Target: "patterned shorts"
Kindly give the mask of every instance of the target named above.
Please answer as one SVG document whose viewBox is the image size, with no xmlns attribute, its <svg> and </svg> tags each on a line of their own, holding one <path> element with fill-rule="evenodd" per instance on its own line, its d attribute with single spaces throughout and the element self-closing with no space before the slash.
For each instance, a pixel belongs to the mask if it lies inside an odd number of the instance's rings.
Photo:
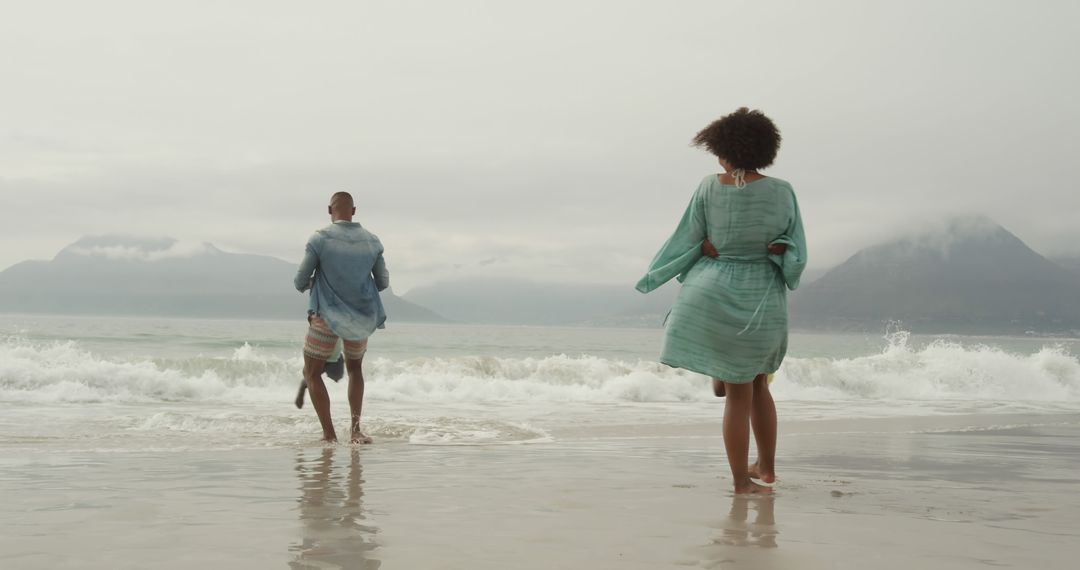
<svg viewBox="0 0 1080 570">
<path fill-rule="evenodd" d="M 316 315 L 310 315 L 309 320 L 309 328 L 305 339 L 304 350 L 304 355 L 321 360 L 328 360 L 334 352 L 339 337 L 330 329 L 325 320 Z M 360 360 L 367 351 L 368 339 L 357 341 L 343 340 L 343 352 L 347 360 Z"/>
</svg>

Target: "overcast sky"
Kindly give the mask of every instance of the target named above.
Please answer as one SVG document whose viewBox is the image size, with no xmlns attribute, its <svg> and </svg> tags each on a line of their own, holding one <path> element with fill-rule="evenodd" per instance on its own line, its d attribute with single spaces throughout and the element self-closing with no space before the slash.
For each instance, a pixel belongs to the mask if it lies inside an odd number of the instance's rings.
<svg viewBox="0 0 1080 570">
<path fill-rule="evenodd" d="M 49 259 L 62 247 L 86 234 L 164 235 L 297 261 L 310 232 L 328 222 L 324 209 L 332 191 L 349 190 L 358 198 L 358 220 L 383 239 L 397 291 L 441 279 L 496 275 L 545 280 L 632 284 L 675 225 L 698 181 L 718 168 L 713 157 L 687 144 L 706 123 L 743 105 L 762 109 L 778 123 L 785 140 L 771 174 L 793 182 L 805 216 L 813 268 L 836 264 L 863 247 L 951 213 L 979 212 L 994 218 L 1044 254 L 1080 253 L 1080 104 L 1080 4 L 1066 1 L 747 2 L 435 1 L 185 2 L 3 2 L 0 19 L 0 269 L 25 259 Z"/>
</svg>

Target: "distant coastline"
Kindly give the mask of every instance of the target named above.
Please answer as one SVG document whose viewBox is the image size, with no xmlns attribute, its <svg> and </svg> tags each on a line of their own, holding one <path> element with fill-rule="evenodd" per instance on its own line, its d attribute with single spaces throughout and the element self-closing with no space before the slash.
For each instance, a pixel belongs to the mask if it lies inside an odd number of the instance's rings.
<svg viewBox="0 0 1080 570">
<path fill-rule="evenodd" d="M 987 218 L 972 216 L 954 219 L 939 229 L 864 248 L 839 266 L 806 274 L 800 288 L 788 295 L 792 331 L 881 334 L 894 322 L 912 333 L 1067 338 L 1080 337 L 1080 272 L 1069 258 L 1051 260 L 1032 250 L 1017 237 Z M 182 247 L 172 238 L 135 238 L 128 236 L 89 236 L 62 249 L 52 260 L 21 262 L 0 272 L 0 313 L 19 314 L 273 320 L 304 319 L 308 298 L 291 287 L 295 265 L 274 257 L 225 252 L 208 243 Z M 629 283 L 621 285 L 526 281 L 506 276 L 499 278 L 467 278 L 414 287 L 401 297 L 388 290 L 382 296 L 390 322 L 490 324 L 494 325 L 615 328 L 660 328 L 680 288 L 674 281 L 648 295 L 638 294 Z"/>
</svg>

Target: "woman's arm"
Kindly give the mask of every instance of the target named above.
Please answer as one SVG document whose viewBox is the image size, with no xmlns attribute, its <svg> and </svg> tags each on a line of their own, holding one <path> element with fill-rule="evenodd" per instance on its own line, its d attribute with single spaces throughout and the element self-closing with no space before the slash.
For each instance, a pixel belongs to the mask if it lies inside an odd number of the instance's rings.
<svg viewBox="0 0 1080 570">
<path fill-rule="evenodd" d="M 703 256 L 714 258 L 718 257 L 718 252 L 713 244 L 706 238 L 703 241 L 701 245 L 701 252 Z M 786 245 L 782 243 L 772 243 L 767 246 L 767 253 L 774 255 L 783 255 L 786 250 Z"/>
<path fill-rule="evenodd" d="M 700 185 L 686 209 L 679 224 L 671 236 L 654 257 L 647 273 L 636 285 L 637 290 L 644 293 L 654 290 L 673 278 L 679 277 L 680 282 L 685 274 L 702 256 L 701 247 L 706 235 L 706 226 L 704 200 Z"/>
<path fill-rule="evenodd" d="M 769 254 L 778 255 L 783 255 L 786 251 L 787 246 L 783 243 L 772 243 L 767 246 L 767 250 Z"/>
<path fill-rule="evenodd" d="M 807 253 L 805 233 L 798 203 L 793 191 L 791 191 L 791 213 L 788 226 L 784 234 L 770 245 L 785 245 L 783 252 L 779 254 L 771 254 L 770 258 L 781 270 L 782 276 L 786 285 L 790 290 L 794 290 L 798 287 L 802 273 L 807 263 Z"/>
</svg>

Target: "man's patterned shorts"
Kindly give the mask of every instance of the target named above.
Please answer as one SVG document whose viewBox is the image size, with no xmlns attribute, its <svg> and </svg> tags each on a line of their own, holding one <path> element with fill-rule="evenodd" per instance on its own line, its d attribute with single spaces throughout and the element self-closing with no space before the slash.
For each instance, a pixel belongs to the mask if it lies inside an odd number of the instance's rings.
<svg viewBox="0 0 1080 570">
<path fill-rule="evenodd" d="M 325 361 L 333 354 L 338 337 L 329 327 L 323 318 L 316 315 L 309 315 L 309 328 L 305 339 L 304 354 L 312 358 Z M 361 360 L 367 349 L 368 339 L 356 341 L 343 340 L 343 350 L 346 360 Z"/>
</svg>

